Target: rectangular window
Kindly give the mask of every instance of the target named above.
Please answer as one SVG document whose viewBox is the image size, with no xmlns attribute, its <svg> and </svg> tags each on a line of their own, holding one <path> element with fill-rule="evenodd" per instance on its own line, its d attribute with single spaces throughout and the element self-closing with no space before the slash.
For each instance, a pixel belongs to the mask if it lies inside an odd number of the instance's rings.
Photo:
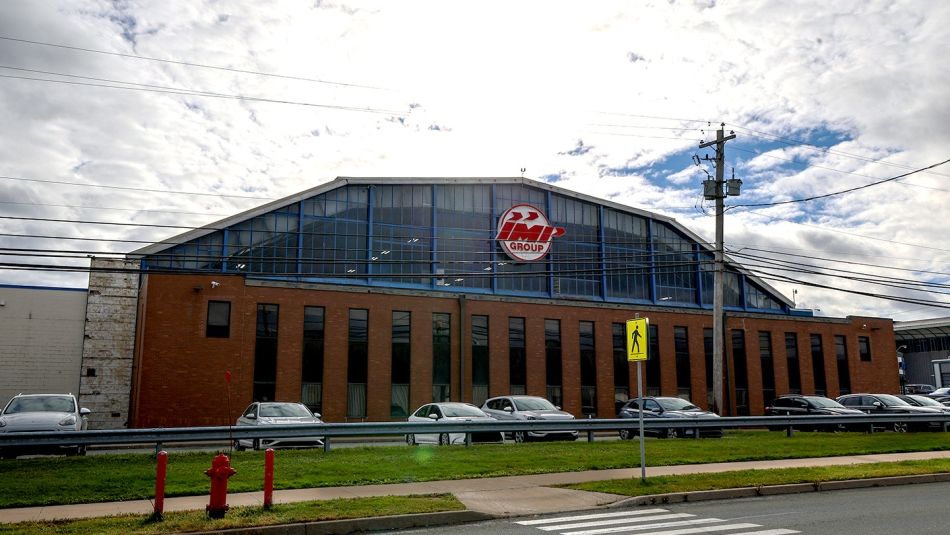
<svg viewBox="0 0 950 535">
<path fill-rule="evenodd" d="M 775 398 L 775 385 L 774 364 L 772 348 L 771 333 L 767 331 L 759 331 L 759 346 L 763 392 L 763 402 L 765 406 L 770 405 Z"/>
<path fill-rule="evenodd" d="M 510 390 L 511 394 L 520 395 L 526 394 L 526 371 L 525 318 L 509 318 L 509 376 Z"/>
<path fill-rule="evenodd" d="M 814 378 L 815 390 L 815 395 L 825 396 L 827 387 L 826 382 L 826 377 L 824 363 L 824 355 L 822 342 L 822 338 L 820 334 L 810 334 L 810 340 L 812 363 L 812 369 Z"/>
<path fill-rule="evenodd" d="M 432 313 L 432 331 L 433 379 L 433 402 L 451 401 L 451 336 L 450 332 L 451 320 L 451 314 L 445 313 Z"/>
<path fill-rule="evenodd" d="M 596 355 L 594 323 L 589 321 L 581 321 L 579 325 L 581 388 L 582 414 L 587 415 L 597 414 L 596 380 Z"/>
<path fill-rule="evenodd" d="M 411 324 L 411 313 L 407 311 L 392 311 L 391 342 L 391 417 L 408 417 L 410 398 L 410 378 L 411 348 L 410 344 Z"/>
<path fill-rule="evenodd" d="M 861 361 L 870 362 L 871 358 L 870 341 L 868 337 L 862 336 L 858 338 L 859 352 L 859 356 Z"/>
<path fill-rule="evenodd" d="M 301 401 L 316 413 L 322 413 L 322 384 L 323 380 L 325 328 L 324 319 L 324 308 L 307 306 L 304 311 L 302 370 L 301 385 L 302 383 Z"/>
<path fill-rule="evenodd" d="M 274 401 L 276 391 L 277 355 L 278 325 L 278 305 L 270 304 L 257 304 L 257 316 L 255 350 L 255 360 L 253 386 L 253 400 L 258 401 Z"/>
<path fill-rule="evenodd" d="M 472 403 L 480 407 L 489 396 L 489 345 L 489 317 L 482 315 L 473 315 L 471 319 L 472 367 Z"/>
<path fill-rule="evenodd" d="M 732 339 L 733 361 L 733 374 L 735 385 L 736 407 L 737 415 L 742 416 L 749 416 L 748 395 L 747 355 L 744 334 L 744 330 L 736 329 L 731 332 Z"/>
<path fill-rule="evenodd" d="M 347 380 L 348 384 L 347 405 L 347 418 L 366 418 L 368 367 L 368 309 L 350 309 L 348 325 L 348 369 Z"/>
<path fill-rule="evenodd" d="M 645 373 L 646 395 L 651 396 L 657 396 L 661 395 L 661 360 L 659 348 L 658 325 L 652 324 L 649 327 L 649 339 L 648 358 Z"/>
<path fill-rule="evenodd" d="M 630 390 L 629 371 L 630 365 L 627 360 L 625 323 L 612 323 L 612 350 L 614 374 L 615 410 L 615 414 L 619 412 L 620 407 L 630 398 Z"/>
<path fill-rule="evenodd" d="M 562 356 L 560 322 L 556 320 L 547 319 L 544 321 L 545 331 L 546 378 L 546 396 L 549 401 L 557 406 L 562 406 Z"/>
<path fill-rule="evenodd" d="M 801 394 L 801 379 L 797 333 L 785 332 L 785 341 L 789 388 L 789 393 L 796 394 Z"/>
<path fill-rule="evenodd" d="M 839 393 L 842 395 L 851 393 L 851 386 L 849 365 L 848 361 L 846 337 L 842 335 L 834 335 L 835 344 L 836 358 L 838 371 Z"/>
<path fill-rule="evenodd" d="M 231 303 L 224 301 L 209 301 L 207 313 L 206 337 L 211 338 L 229 338 L 230 334 L 230 309 Z"/>
<path fill-rule="evenodd" d="M 676 367 L 677 387 L 677 396 L 686 399 L 691 399 L 691 365 L 688 340 L 688 332 L 686 327 L 677 327 L 674 327 L 674 346 Z"/>
</svg>

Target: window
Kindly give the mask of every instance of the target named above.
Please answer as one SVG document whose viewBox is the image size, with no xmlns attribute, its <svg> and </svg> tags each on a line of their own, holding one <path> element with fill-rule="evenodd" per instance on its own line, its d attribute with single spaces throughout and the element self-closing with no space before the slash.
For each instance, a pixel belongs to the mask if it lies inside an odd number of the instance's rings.
<svg viewBox="0 0 950 535">
<path fill-rule="evenodd" d="M 744 330 L 737 329 L 732 330 L 733 374 L 735 385 L 736 407 L 737 415 L 741 416 L 745 416 L 749 415 L 748 397 L 748 386 L 747 357 Z"/>
<path fill-rule="evenodd" d="M 366 418 L 366 412 L 368 365 L 368 311 L 364 309 L 349 309 L 348 331 L 347 418 Z"/>
<path fill-rule="evenodd" d="M 278 305 L 272 304 L 257 304 L 257 316 L 255 350 L 255 361 L 253 377 L 253 400 L 258 401 L 274 401 L 276 391 L 277 359 L 278 324 Z"/>
<path fill-rule="evenodd" d="M 596 359 L 594 323 L 589 321 L 581 321 L 579 327 L 581 382 L 581 393 L 582 411 L 584 415 L 596 414 L 597 410 L 596 381 Z"/>
<path fill-rule="evenodd" d="M 213 338 L 229 338 L 230 332 L 230 302 L 218 301 L 209 301 L 208 305 L 206 331 L 206 337 Z"/>
<path fill-rule="evenodd" d="M 489 396 L 489 330 L 489 321 L 488 316 L 480 315 L 473 315 L 471 319 L 472 367 L 472 403 L 477 406 L 481 406 Z"/>
<path fill-rule="evenodd" d="M 846 337 L 842 335 L 834 335 L 835 344 L 836 358 L 838 370 L 838 378 L 840 394 L 847 394 L 851 393 L 851 386 L 849 365 L 848 361 Z"/>
<path fill-rule="evenodd" d="M 651 252 L 648 229 L 648 219 L 621 212 L 608 208 L 604 208 L 603 230 L 604 234 L 607 289 L 607 296 L 613 298 L 646 300 L 650 299 L 650 278 Z"/>
<path fill-rule="evenodd" d="M 785 332 L 785 338 L 786 356 L 788 375 L 789 393 L 801 394 L 801 378 L 799 358 L 797 333 Z"/>
<path fill-rule="evenodd" d="M 526 393 L 526 357 L 525 334 L 525 318 L 509 318 L 509 374 L 510 392 L 514 395 Z"/>
<path fill-rule="evenodd" d="M 649 340 L 648 359 L 645 364 L 646 366 L 645 377 L 646 389 L 646 395 L 651 396 L 657 396 L 661 395 L 661 360 L 659 348 L 658 325 L 652 324 L 649 327 Z"/>
<path fill-rule="evenodd" d="M 562 406 L 562 356 L 560 322 L 556 320 L 547 319 L 544 321 L 545 331 L 546 380 L 546 397 L 553 404 L 557 406 Z"/>
<path fill-rule="evenodd" d="M 615 413 L 617 413 L 622 406 L 630 397 L 629 364 L 627 360 L 625 323 L 612 323 L 612 348 L 614 383 L 614 391 Z"/>
<path fill-rule="evenodd" d="M 691 394 L 691 366 L 688 339 L 688 332 L 686 327 L 674 327 L 674 346 L 676 367 L 677 389 L 677 396 L 690 400 Z"/>
<path fill-rule="evenodd" d="M 432 313 L 432 330 L 433 380 L 433 402 L 450 401 L 451 397 L 450 383 L 451 379 L 451 335 L 450 331 L 451 315 L 447 313 Z"/>
<path fill-rule="evenodd" d="M 766 407 L 775 399 L 775 384 L 774 365 L 772 349 L 771 333 L 766 331 L 759 331 L 759 347 L 761 368 L 763 395 L 763 402 Z"/>
<path fill-rule="evenodd" d="M 411 347 L 410 343 L 411 325 L 411 313 L 406 311 L 392 311 L 391 340 L 391 417 L 408 417 L 410 398 L 410 391 Z"/>
<path fill-rule="evenodd" d="M 824 363 L 824 355 L 822 343 L 822 338 L 820 334 L 811 334 L 810 339 L 812 362 L 812 366 L 815 388 L 815 394 L 823 396 L 826 395 L 826 377 Z"/>
<path fill-rule="evenodd" d="M 861 335 L 858 339 L 859 353 L 860 361 L 871 362 L 871 355 L 870 342 L 869 338 Z"/>
<path fill-rule="evenodd" d="M 301 401 L 314 412 L 322 413 L 322 390 L 324 359 L 324 342 L 325 338 L 324 323 L 324 307 L 309 306 L 304 308 L 302 371 L 301 384 L 302 384 Z"/>
</svg>

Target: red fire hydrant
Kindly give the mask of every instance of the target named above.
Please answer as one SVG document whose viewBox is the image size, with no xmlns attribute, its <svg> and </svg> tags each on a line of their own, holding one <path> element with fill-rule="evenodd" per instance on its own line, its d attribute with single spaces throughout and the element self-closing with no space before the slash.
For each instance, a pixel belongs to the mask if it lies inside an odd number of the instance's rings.
<svg viewBox="0 0 950 535">
<path fill-rule="evenodd" d="M 228 456 L 222 453 L 214 457 L 211 468 L 204 472 L 211 478 L 210 502 L 206 509 L 208 517 L 215 519 L 223 518 L 229 507 L 227 504 L 227 489 L 228 479 L 237 472 L 230 465 L 230 460 Z"/>
</svg>

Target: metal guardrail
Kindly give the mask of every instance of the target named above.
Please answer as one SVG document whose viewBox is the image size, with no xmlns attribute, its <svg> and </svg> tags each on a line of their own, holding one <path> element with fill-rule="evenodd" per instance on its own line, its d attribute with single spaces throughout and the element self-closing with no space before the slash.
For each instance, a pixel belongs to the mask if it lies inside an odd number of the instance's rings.
<svg viewBox="0 0 950 535">
<path fill-rule="evenodd" d="M 307 437 L 360 437 L 442 433 L 463 433 L 533 431 L 561 432 L 570 431 L 587 432 L 589 442 L 594 431 L 618 431 L 622 429 L 638 429 L 640 423 L 635 419 L 578 419 L 572 420 L 489 421 L 473 422 L 430 422 L 330 423 L 307 425 L 232 426 L 71 431 L 67 432 L 0 432 L 0 448 L 42 446 L 160 445 L 166 443 L 179 443 Z M 664 418 L 647 418 L 643 420 L 645 430 L 672 429 L 682 430 L 759 428 L 784 429 L 790 434 L 792 429 L 800 428 L 845 426 L 849 430 L 873 431 L 877 428 L 892 428 L 895 423 L 946 430 L 950 427 L 950 413 L 931 415 L 925 414 L 822 416 L 771 416 L 682 419 Z"/>
</svg>

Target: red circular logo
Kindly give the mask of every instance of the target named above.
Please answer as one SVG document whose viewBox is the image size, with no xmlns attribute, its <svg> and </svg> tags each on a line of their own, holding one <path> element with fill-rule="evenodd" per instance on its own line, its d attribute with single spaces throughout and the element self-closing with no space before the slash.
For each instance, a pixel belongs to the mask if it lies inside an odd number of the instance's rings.
<svg viewBox="0 0 950 535">
<path fill-rule="evenodd" d="M 565 229 L 551 225 L 544 214 L 537 208 L 528 204 L 519 204 L 513 206 L 503 213 L 498 222 L 498 229 L 495 239 L 499 241 L 508 256 L 515 260 L 526 262 L 540 260 L 547 254 L 551 246 L 551 239 L 565 234 Z"/>
</svg>

